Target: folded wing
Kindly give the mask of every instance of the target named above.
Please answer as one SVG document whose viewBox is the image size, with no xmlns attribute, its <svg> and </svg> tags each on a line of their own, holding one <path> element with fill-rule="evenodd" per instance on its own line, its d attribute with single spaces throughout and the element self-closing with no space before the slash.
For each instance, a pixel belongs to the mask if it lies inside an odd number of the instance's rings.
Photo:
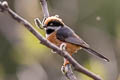
<svg viewBox="0 0 120 80">
<path fill-rule="evenodd" d="M 76 32 L 74 32 L 68 27 L 66 26 L 61 28 L 57 31 L 56 36 L 57 38 L 62 41 L 70 43 L 81 46 L 83 49 L 84 50 L 88 52 L 89 53 L 91 53 L 107 61 L 109 61 L 109 59 L 108 59 L 99 53 L 89 47 L 89 45 L 78 36 L 74 33 Z"/>
</svg>

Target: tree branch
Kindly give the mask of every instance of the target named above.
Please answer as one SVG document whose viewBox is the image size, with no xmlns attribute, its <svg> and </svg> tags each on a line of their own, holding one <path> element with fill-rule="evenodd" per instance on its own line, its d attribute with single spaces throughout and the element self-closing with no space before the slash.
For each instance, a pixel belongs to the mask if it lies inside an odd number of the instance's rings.
<svg viewBox="0 0 120 80">
<path fill-rule="evenodd" d="M 65 51 L 60 50 L 60 48 L 51 43 L 42 36 L 29 22 L 23 18 L 18 15 L 10 9 L 7 2 L 5 0 L 4 2 L 0 2 L 0 11 L 3 11 L 1 12 L 7 11 L 12 18 L 18 22 L 24 25 L 34 36 L 40 40 L 42 44 L 54 50 L 55 51 L 61 56 L 67 59 L 68 61 L 69 59 L 69 61 L 76 70 L 84 74 L 85 74 L 90 77 L 94 79 L 95 80 L 102 80 L 101 77 L 100 77 L 97 75 L 89 71 L 78 63 L 74 58 L 73 58 Z M 48 15 L 46 16 L 46 13 L 45 16 L 45 17 L 50 16 Z M 44 3 L 45 0 L 44 1 L 42 0 Z M 44 12 L 47 13 L 49 12 Z"/>
<path fill-rule="evenodd" d="M 45 18 L 49 17 L 49 13 L 46 0 L 40 0 L 41 5 L 44 16 L 44 18 Z"/>
</svg>

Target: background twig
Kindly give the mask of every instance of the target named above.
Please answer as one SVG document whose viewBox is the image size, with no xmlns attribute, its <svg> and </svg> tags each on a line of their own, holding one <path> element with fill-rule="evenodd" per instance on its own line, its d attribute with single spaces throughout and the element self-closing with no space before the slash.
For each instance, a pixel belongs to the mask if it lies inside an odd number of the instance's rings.
<svg viewBox="0 0 120 80">
<path fill-rule="evenodd" d="M 83 67 L 73 58 L 65 51 L 60 50 L 59 47 L 56 46 L 48 41 L 43 37 L 42 36 L 38 31 L 34 29 L 34 28 L 29 22 L 18 15 L 10 9 L 7 2 L 5 1 L 1 3 L 0 1 L 0 7 L 1 11 L 7 11 L 13 19 L 24 25 L 34 36 L 40 40 L 42 44 L 52 49 L 58 53 L 60 55 L 68 60 L 69 60 L 69 61 L 76 70 L 83 73 L 87 75 L 95 80 L 102 80 L 101 77 L 100 77 L 97 75 L 89 71 L 85 68 Z"/>
<path fill-rule="evenodd" d="M 49 16 L 49 14 L 47 4 L 46 0 L 40 0 L 41 5 L 44 16 L 44 18 L 50 17 Z"/>
</svg>

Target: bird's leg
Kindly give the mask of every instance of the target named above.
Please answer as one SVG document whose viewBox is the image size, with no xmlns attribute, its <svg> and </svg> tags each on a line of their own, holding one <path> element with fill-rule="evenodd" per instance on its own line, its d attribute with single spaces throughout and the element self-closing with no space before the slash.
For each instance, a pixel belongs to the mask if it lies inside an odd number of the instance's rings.
<svg viewBox="0 0 120 80">
<path fill-rule="evenodd" d="M 60 46 L 60 49 L 64 51 L 66 50 L 66 43 L 62 43 Z M 68 64 L 70 64 L 70 62 L 66 59 L 64 57 L 64 61 L 63 66 L 64 67 Z"/>
<path fill-rule="evenodd" d="M 64 62 L 62 67 L 61 68 L 62 73 L 65 74 L 67 74 L 65 73 L 69 71 L 68 68 L 69 66 L 70 68 L 70 62 L 65 58 L 64 57 Z M 64 51 L 66 50 L 66 45 L 67 44 L 63 43 L 60 45 L 60 49 Z"/>
<path fill-rule="evenodd" d="M 60 46 L 60 49 L 64 51 L 66 50 L 66 43 L 62 43 Z"/>
<path fill-rule="evenodd" d="M 64 61 L 63 66 L 67 66 L 65 65 L 70 64 L 70 62 L 66 59 L 64 57 Z"/>
</svg>

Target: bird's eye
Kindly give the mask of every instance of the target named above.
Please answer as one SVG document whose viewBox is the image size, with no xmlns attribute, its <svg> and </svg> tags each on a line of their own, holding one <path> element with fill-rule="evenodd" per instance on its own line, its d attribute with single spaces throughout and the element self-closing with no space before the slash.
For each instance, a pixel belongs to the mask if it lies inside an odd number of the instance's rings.
<svg viewBox="0 0 120 80">
<path fill-rule="evenodd" d="M 51 26 L 53 26 L 53 23 L 48 24 Z"/>
<path fill-rule="evenodd" d="M 60 22 L 56 21 L 52 21 L 48 23 L 48 26 L 62 26 L 64 25 Z"/>
</svg>

